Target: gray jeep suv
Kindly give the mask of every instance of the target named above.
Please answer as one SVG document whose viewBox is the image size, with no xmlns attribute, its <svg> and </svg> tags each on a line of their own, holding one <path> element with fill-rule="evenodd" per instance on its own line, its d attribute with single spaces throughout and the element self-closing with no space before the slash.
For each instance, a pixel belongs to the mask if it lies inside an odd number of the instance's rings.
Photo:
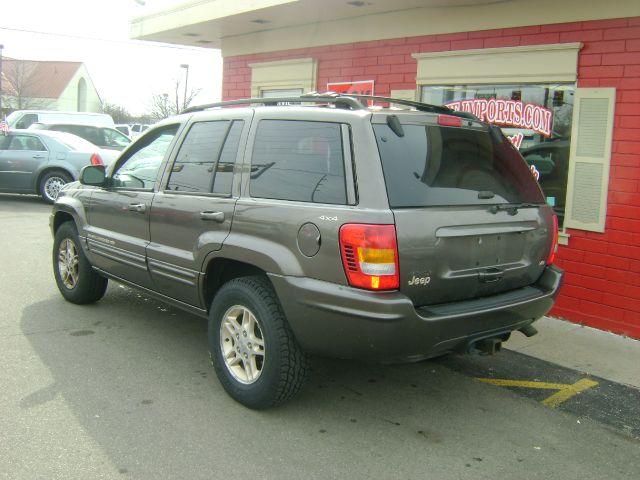
<svg viewBox="0 0 640 480">
<path fill-rule="evenodd" d="M 446 108 L 394 99 L 411 110 L 367 107 L 364 101 L 392 101 L 386 98 L 312 94 L 294 98 L 241 100 L 202 106 L 157 124 L 130 146 L 110 168 L 88 166 L 78 181 L 63 188 L 51 215 L 54 275 L 60 291 L 67 300 L 80 304 L 95 302 L 105 294 L 108 278 L 135 287 L 208 320 L 210 356 L 219 380 L 232 397 L 252 409 L 279 404 L 297 394 L 309 374 L 308 354 L 386 362 L 414 361 L 451 352 L 495 351 L 516 329 L 528 336 L 536 333 L 531 324 L 550 310 L 560 285 L 563 272 L 552 265 L 556 243 L 557 220 L 523 159 L 497 128 Z M 245 108 L 220 108 L 245 104 Z"/>
</svg>

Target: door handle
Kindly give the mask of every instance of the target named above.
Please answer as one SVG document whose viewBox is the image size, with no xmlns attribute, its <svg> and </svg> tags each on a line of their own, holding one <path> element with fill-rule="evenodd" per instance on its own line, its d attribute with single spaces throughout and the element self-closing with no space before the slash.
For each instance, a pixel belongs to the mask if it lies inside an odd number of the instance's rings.
<svg viewBox="0 0 640 480">
<path fill-rule="evenodd" d="M 139 204 L 130 204 L 128 208 L 129 210 L 130 211 L 142 213 L 145 212 L 146 208 L 146 205 L 143 203 Z"/>
<path fill-rule="evenodd" d="M 40 159 L 45 158 L 45 155 L 41 154 L 35 154 L 31 157 L 35 159 Z"/>
<path fill-rule="evenodd" d="M 204 212 L 200 212 L 200 217 L 202 220 L 215 221 L 220 223 L 224 222 L 225 218 L 225 216 L 224 212 L 220 211 L 212 212 L 214 211 L 202 211 Z"/>
</svg>

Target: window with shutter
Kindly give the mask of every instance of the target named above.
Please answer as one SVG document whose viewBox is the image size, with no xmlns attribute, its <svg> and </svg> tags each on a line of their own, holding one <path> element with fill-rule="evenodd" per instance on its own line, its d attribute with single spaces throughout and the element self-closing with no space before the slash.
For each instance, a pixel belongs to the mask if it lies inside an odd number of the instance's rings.
<svg viewBox="0 0 640 480">
<path fill-rule="evenodd" d="M 317 64 L 316 60 L 312 58 L 301 58 L 297 59 L 293 59 L 247 64 L 251 69 L 251 93 L 252 97 L 264 96 L 262 92 L 276 89 L 279 90 L 294 90 L 307 92 L 316 90 Z"/>
<path fill-rule="evenodd" d="M 580 88 L 575 91 L 569 169 L 564 227 L 599 232 L 604 232 L 605 223 L 613 125 L 614 121 L 615 88 Z"/>
</svg>

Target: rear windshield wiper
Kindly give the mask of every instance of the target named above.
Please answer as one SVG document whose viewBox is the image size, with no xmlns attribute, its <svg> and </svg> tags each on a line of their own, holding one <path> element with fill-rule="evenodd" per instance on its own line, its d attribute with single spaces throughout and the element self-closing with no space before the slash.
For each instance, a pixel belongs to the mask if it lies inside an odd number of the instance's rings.
<svg viewBox="0 0 640 480">
<path fill-rule="evenodd" d="M 514 203 L 510 204 L 502 204 L 492 205 L 489 209 L 490 212 L 494 214 L 498 213 L 500 211 L 505 211 L 511 215 L 515 215 L 520 208 L 537 208 L 541 206 L 539 204 L 529 203 Z"/>
</svg>

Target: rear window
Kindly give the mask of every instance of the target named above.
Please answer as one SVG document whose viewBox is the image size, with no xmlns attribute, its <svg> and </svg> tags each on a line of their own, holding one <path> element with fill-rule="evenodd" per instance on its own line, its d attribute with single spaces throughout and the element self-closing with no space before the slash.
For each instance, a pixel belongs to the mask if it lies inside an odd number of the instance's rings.
<svg viewBox="0 0 640 480">
<path fill-rule="evenodd" d="M 497 129 L 489 132 L 462 128 L 415 125 L 403 125 L 404 137 L 399 137 L 385 124 L 375 124 L 374 129 L 381 157 L 390 206 L 395 207 L 412 207 L 509 203 L 543 203 L 544 199 L 541 191 L 526 163 L 512 145 Z M 493 192 L 494 196 L 489 199 L 479 199 L 479 192 Z"/>
</svg>

